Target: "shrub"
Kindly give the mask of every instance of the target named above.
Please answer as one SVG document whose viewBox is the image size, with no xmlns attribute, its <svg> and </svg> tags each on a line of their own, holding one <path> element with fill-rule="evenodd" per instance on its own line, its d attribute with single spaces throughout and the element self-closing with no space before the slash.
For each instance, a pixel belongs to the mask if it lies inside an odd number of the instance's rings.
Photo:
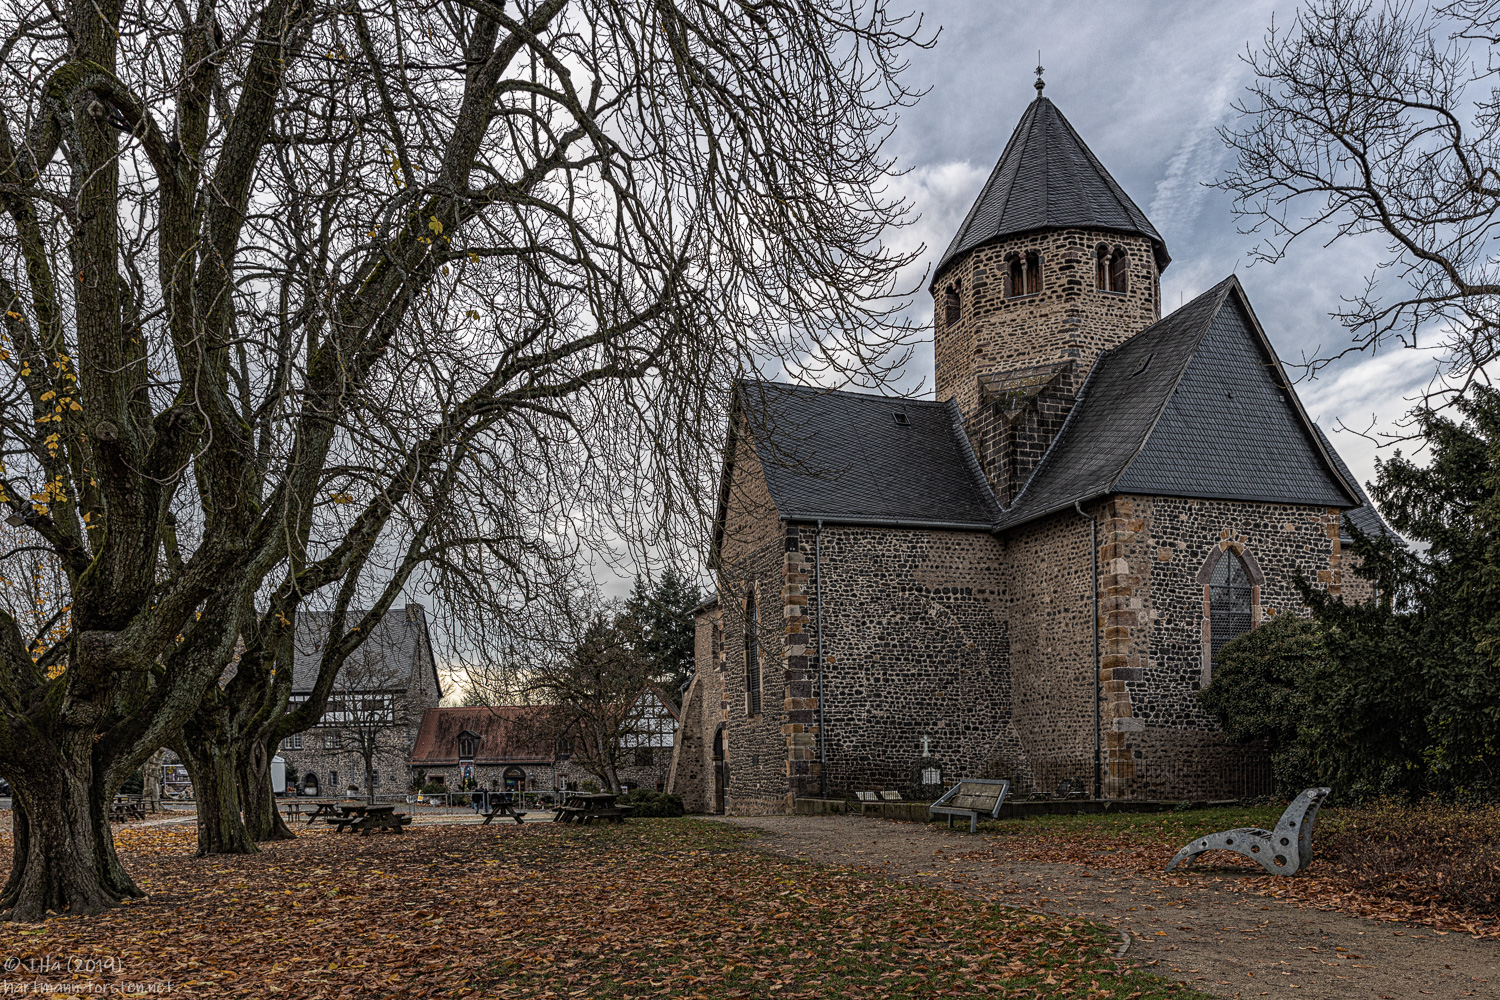
<svg viewBox="0 0 1500 1000">
<path fill-rule="evenodd" d="M 683 816 L 685 811 L 681 797 L 674 793 L 660 793 L 645 789 L 638 789 L 619 797 L 618 803 L 633 806 L 632 816 L 650 818 L 675 818 Z"/>
</svg>

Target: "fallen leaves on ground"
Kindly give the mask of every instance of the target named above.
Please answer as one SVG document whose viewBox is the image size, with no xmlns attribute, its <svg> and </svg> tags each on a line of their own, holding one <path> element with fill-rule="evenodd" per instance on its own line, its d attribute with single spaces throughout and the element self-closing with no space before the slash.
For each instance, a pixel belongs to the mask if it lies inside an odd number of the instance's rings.
<svg viewBox="0 0 1500 1000">
<path fill-rule="evenodd" d="M 1178 848 L 1201 834 L 1237 827 L 1272 827 L 1281 814 L 1278 808 L 1227 808 L 1166 813 L 1044 817 L 984 824 L 983 831 L 998 839 L 1008 859 L 1076 864 L 1126 871 L 1176 885 L 1211 883 L 1215 888 L 1285 899 L 1315 908 L 1466 933 L 1479 938 L 1500 939 L 1500 808 L 1463 809 L 1433 805 L 1405 806 L 1388 803 L 1369 807 L 1323 809 L 1314 832 L 1315 862 L 1294 877 L 1271 876 L 1247 858 L 1223 850 L 1203 855 L 1188 869 L 1168 875 L 1163 870 Z"/>
<path fill-rule="evenodd" d="M 39 925 L 0 924 L 0 951 L 22 961 L 11 976 L 39 983 L 70 982 L 68 971 L 30 972 L 26 963 L 44 955 L 117 960 L 116 983 L 171 982 L 175 991 L 223 997 L 462 996 L 535 997 L 838 997 L 1193 998 L 1201 995 L 1113 960 L 1111 937 L 1098 925 L 1001 907 L 937 890 L 755 852 L 743 832 L 690 820 L 642 821 L 615 828 L 449 826 L 411 829 L 405 836 L 357 837 L 317 831 L 250 856 L 194 858 L 192 829 L 124 828 L 117 837 L 122 858 L 150 897 L 97 917 L 60 917 Z M 101 982 L 100 975 L 78 972 L 73 981 Z"/>
</svg>

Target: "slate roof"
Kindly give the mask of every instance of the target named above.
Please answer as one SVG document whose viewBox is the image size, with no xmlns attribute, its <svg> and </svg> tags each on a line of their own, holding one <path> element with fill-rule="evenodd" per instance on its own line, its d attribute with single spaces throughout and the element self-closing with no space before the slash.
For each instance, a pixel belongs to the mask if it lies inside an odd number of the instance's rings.
<svg viewBox="0 0 1500 1000">
<path fill-rule="evenodd" d="M 956 403 L 906 399 L 756 381 L 739 384 L 736 411 L 745 418 L 773 500 L 783 519 L 989 529 L 999 512 L 965 434 Z M 897 423 L 897 413 L 905 415 L 906 424 Z"/>
<path fill-rule="evenodd" d="M 1011 527 L 1104 494 L 1125 493 L 1301 504 L 1346 508 L 1359 506 L 1362 497 L 1307 417 L 1251 311 L 1237 278 L 1231 277 L 1097 360 L 1076 404 L 1030 480 L 1000 518 L 998 527 Z"/>
<path fill-rule="evenodd" d="M 1158 268 L 1165 269 L 1171 260 L 1164 242 L 1145 215 L 1107 171 L 1052 102 L 1040 96 L 1024 112 L 991 175 L 934 271 L 934 285 L 944 268 L 959 255 L 1000 238 L 1039 229 L 1081 227 L 1111 230 L 1143 236 L 1153 241 Z"/>
<path fill-rule="evenodd" d="M 410 602 L 403 610 L 393 608 L 385 614 L 370 637 L 346 660 L 335 683 L 335 690 L 405 691 L 413 681 L 416 661 L 426 637 L 425 606 Z M 292 693 L 299 694 L 309 693 L 315 684 L 331 619 L 331 611 L 299 610 L 296 617 Z M 346 614 L 346 623 L 357 623 L 368 612 L 351 610 Z"/>
</svg>

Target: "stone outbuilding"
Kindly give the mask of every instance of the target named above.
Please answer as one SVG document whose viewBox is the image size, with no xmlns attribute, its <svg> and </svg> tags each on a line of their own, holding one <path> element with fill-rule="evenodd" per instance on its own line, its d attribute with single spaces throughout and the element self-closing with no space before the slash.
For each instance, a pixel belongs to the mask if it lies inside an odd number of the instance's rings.
<svg viewBox="0 0 1500 1000">
<path fill-rule="evenodd" d="M 1270 791 L 1269 762 L 1259 749 L 1229 745 L 1198 699 L 1221 645 L 1277 613 L 1303 613 L 1296 578 L 1351 600 L 1373 596 L 1345 565 L 1346 518 L 1367 531 L 1386 530 L 1353 476 L 1302 407 L 1237 277 L 1229 277 L 1162 318 L 1159 274 L 1171 262 L 1163 239 L 1047 98 L 1032 102 L 934 274 L 936 399 L 904 399 L 759 381 L 740 382 L 732 396 L 712 557 L 718 595 L 697 609 L 696 671 L 685 692 L 669 786 L 692 808 L 714 812 L 788 811 L 795 797 L 894 787 L 920 793 L 962 776 L 1009 776 L 1021 791 L 1069 788 L 1102 797 L 1236 797 Z"/>
<path fill-rule="evenodd" d="M 429 634 L 425 606 L 409 602 L 404 609 L 393 609 L 383 617 L 371 636 L 343 663 L 318 726 L 283 739 L 278 752 L 286 762 L 288 784 L 307 794 L 340 795 L 352 788 L 358 794 L 403 794 L 410 786 L 408 762 L 424 712 L 440 703 L 442 692 Z M 316 681 L 329 626 L 329 613 L 303 610 L 296 617 L 291 705 L 306 700 Z M 372 753 L 374 788 L 366 789 L 365 750 Z M 365 613 L 351 610 L 345 620 L 358 621 Z"/>
</svg>

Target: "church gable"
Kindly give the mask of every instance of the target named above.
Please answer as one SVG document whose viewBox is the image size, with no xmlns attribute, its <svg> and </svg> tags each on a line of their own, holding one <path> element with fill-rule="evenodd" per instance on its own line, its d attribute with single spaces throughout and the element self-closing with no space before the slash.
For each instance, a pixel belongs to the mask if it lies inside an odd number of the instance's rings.
<svg viewBox="0 0 1500 1000">
<path fill-rule="evenodd" d="M 1278 359 L 1256 323 L 1238 281 L 1233 276 L 1103 356 L 1096 363 L 1070 415 L 1034 475 L 1000 519 L 1000 527 L 1010 527 L 1106 494 L 1125 493 L 1289 503 L 1348 508 L 1360 504 L 1356 490 L 1345 483 L 1290 387 L 1283 380 Z"/>
<path fill-rule="evenodd" d="M 1278 359 L 1260 334 L 1236 281 L 1210 322 L 1144 447 L 1115 484 L 1115 491 L 1216 499 L 1246 500 L 1347 508 L 1360 503 L 1349 486 L 1344 484 L 1286 381 Z"/>
</svg>

